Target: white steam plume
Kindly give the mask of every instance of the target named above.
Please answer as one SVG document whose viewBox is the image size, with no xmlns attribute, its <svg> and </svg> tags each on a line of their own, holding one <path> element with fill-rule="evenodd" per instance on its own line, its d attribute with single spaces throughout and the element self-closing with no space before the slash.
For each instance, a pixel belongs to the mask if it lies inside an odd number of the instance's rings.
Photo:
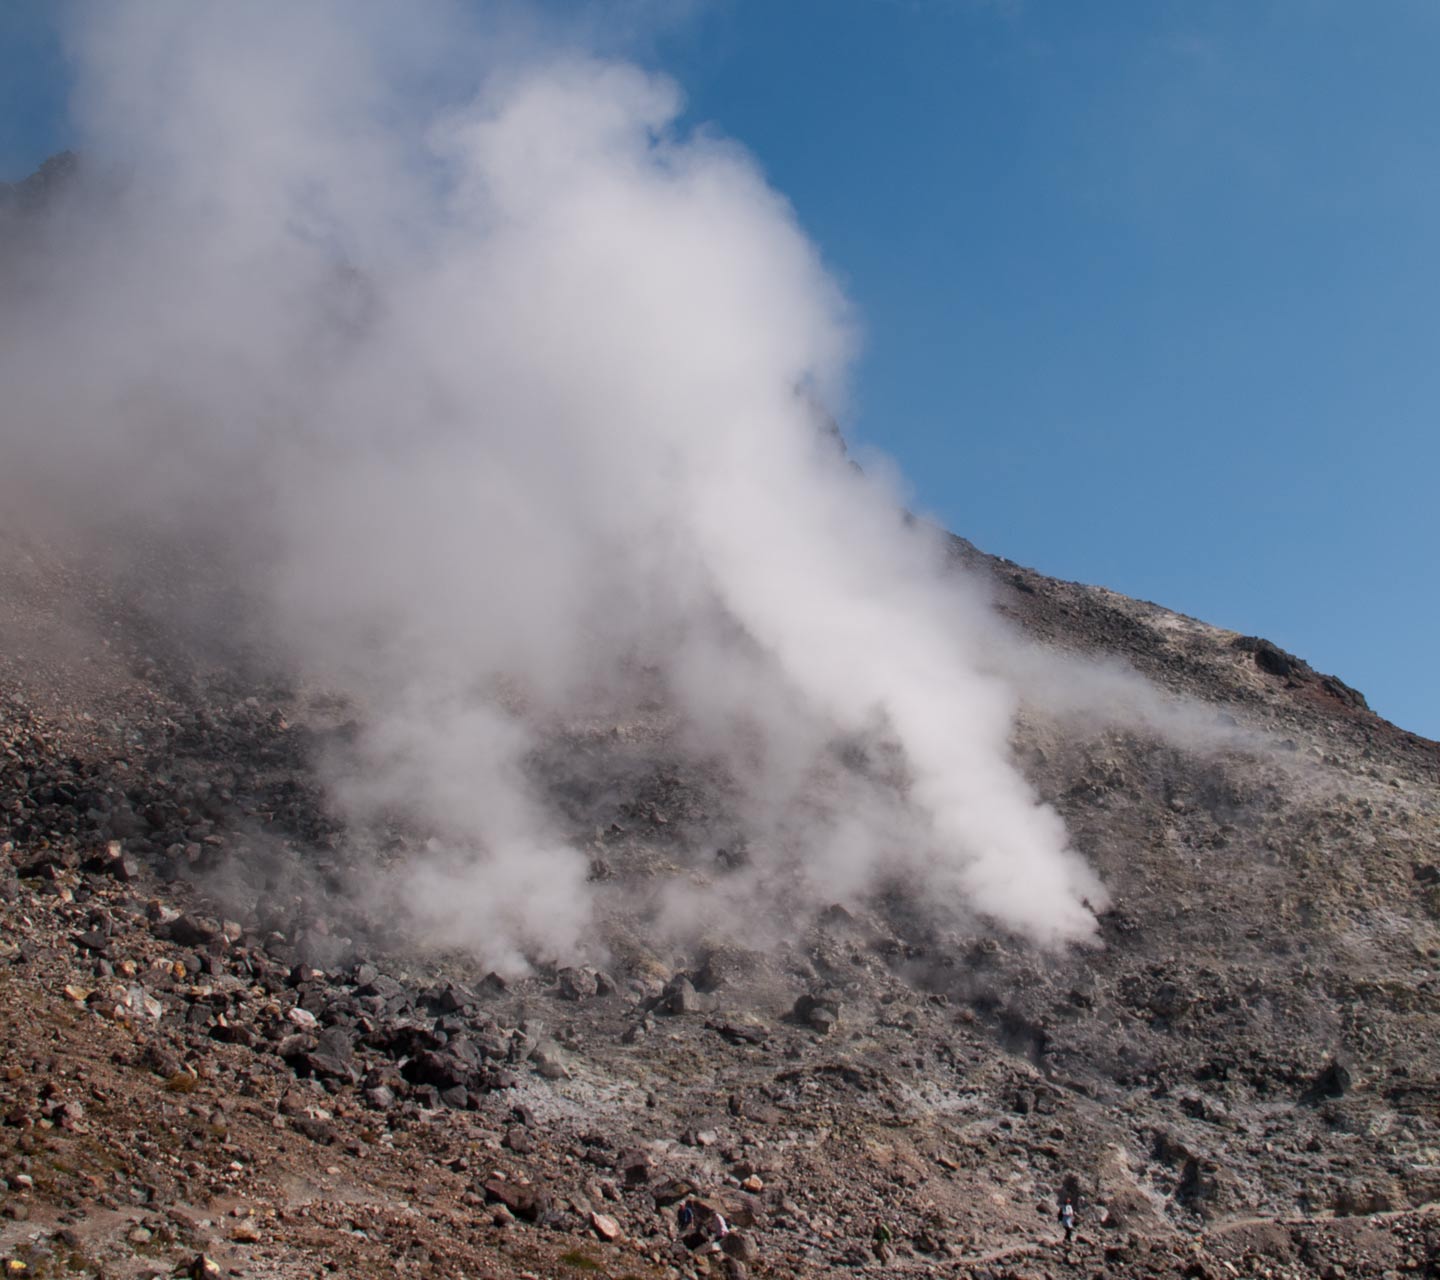
<svg viewBox="0 0 1440 1280">
<path fill-rule="evenodd" d="M 902 519 L 896 495 L 852 469 L 817 426 L 813 404 L 838 401 L 854 339 L 846 305 L 786 205 L 737 146 L 679 128 L 676 86 L 636 68 L 575 55 L 468 47 L 469 90 L 432 102 L 416 89 L 431 58 L 457 83 L 440 6 L 407 12 L 405 41 L 352 5 L 153 5 L 93 8 L 75 39 L 89 158 L 120 157 L 126 168 L 20 310 L 4 308 L 0 368 L 11 397 L 7 449 L 23 482 L 121 529 L 154 525 L 228 545 L 261 585 L 271 634 L 313 676 L 347 692 L 364 711 L 363 770 L 337 792 L 352 811 L 404 808 L 424 820 L 444 850 L 419 882 L 436 928 L 514 966 L 527 952 L 573 953 L 589 912 L 586 865 L 524 779 L 534 725 L 623 687 L 635 669 L 658 671 L 694 752 L 722 761 L 738 781 L 746 817 L 825 902 L 904 873 L 923 875 L 937 896 L 1047 944 L 1088 937 L 1103 890 L 1009 759 L 1015 696 L 982 650 L 995 636 L 981 595 L 945 571 L 932 535 Z M 809 822 L 794 807 L 820 756 L 838 739 L 891 743 L 896 786 L 834 784 Z"/>
</svg>

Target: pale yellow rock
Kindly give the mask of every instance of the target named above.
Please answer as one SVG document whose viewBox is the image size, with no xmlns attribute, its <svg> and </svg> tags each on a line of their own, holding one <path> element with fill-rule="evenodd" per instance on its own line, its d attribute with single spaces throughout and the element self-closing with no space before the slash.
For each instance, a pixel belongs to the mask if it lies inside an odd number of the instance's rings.
<svg viewBox="0 0 1440 1280">
<path fill-rule="evenodd" d="M 600 1238 L 608 1242 L 612 1242 L 619 1238 L 621 1233 L 619 1225 L 613 1217 L 597 1212 L 592 1212 L 589 1217 L 593 1229 Z"/>
</svg>

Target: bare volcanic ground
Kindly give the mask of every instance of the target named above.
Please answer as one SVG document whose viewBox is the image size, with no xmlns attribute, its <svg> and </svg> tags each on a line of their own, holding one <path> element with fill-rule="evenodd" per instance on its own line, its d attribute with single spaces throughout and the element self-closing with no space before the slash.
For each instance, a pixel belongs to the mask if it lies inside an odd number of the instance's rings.
<svg viewBox="0 0 1440 1280">
<path fill-rule="evenodd" d="M 746 849 L 725 821 L 725 784 L 674 752 L 664 714 L 559 729 L 533 768 L 592 855 L 604 963 L 507 979 L 445 952 L 353 890 L 379 869 L 400 876 L 423 831 L 346 829 L 325 804 L 314 769 L 345 738 L 354 710 L 292 683 L 246 653 L 211 649 L 155 622 L 165 577 L 124 581 L 12 534 L 0 539 L 0 1250 L 14 1275 L 776 1276 L 947 1274 L 962 1277 L 1440 1276 L 1440 748 L 1380 721 L 1355 691 L 1276 648 L 1098 589 L 1050 580 L 955 541 L 955 557 L 993 578 L 999 607 L 1034 637 L 1062 649 L 1121 657 L 1163 688 L 1219 711 L 1254 741 L 1185 749 L 1144 730 L 1090 730 L 1027 710 L 1015 732 L 1014 753 L 1113 893 L 1100 947 L 1047 955 L 982 927 L 941 920 L 901 884 L 861 909 L 824 910 L 760 949 L 721 908 L 685 943 L 652 932 L 645 905 L 667 883 L 717 888 L 746 873 Z M 1067 1244 L 1055 1215 L 1065 1197 L 1077 1207 L 1076 1237 Z M 706 1251 L 716 1211 L 731 1225 L 718 1251 Z M 685 1202 L 698 1212 L 693 1233 L 677 1222 Z"/>
</svg>

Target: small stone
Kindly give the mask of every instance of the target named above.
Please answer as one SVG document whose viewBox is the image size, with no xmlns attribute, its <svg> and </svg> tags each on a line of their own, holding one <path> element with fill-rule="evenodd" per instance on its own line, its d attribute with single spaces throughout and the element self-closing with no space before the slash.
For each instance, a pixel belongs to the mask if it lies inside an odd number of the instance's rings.
<svg viewBox="0 0 1440 1280">
<path fill-rule="evenodd" d="M 619 1238 L 621 1233 L 619 1225 L 616 1220 L 608 1215 L 592 1211 L 589 1216 L 591 1226 L 599 1238 L 607 1242 L 612 1242 Z"/>
<path fill-rule="evenodd" d="M 291 1117 L 289 1126 L 319 1145 L 326 1146 L 335 1144 L 338 1140 L 339 1136 L 335 1126 L 331 1121 L 306 1115 Z"/>
<path fill-rule="evenodd" d="M 378 1085 L 364 1091 L 365 1100 L 372 1107 L 378 1110 L 390 1110 L 395 1104 L 396 1100 L 394 1092 L 387 1085 Z"/>
<path fill-rule="evenodd" d="M 318 1043 L 315 1037 L 304 1033 L 297 1033 L 283 1038 L 274 1046 L 274 1050 L 278 1056 L 289 1061 L 303 1058 L 308 1053 L 317 1048 Z"/>
<path fill-rule="evenodd" d="M 670 1179 L 653 1187 L 652 1194 L 658 1207 L 672 1205 L 695 1194 L 697 1189 L 694 1183 L 686 1179 Z"/>
<path fill-rule="evenodd" d="M 437 1003 L 442 1012 L 449 1013 L 455 1013 L 463 1011 L 476 1003 L 476 997 L 467 990 L 453 984 L 449 984 L 441 991 Z"/>
<path fill-rule="evenodd" d="M 486 1181 L 483 1188 L 487 1201 L 501 1205 L 515 1216 L 529 1222 L 538 1222 L 551 1208 L 551 1197 L 544 1189 L 534 1184 L 518 1184 L 502 1178 L 494 1177 Z"/>
<path fill-rule="evenodd" d="M 134 856 L 125 854 L 120 840 L 111 840 L 103 851 L 91 856 L 83 864 L 85 870 L 112 877 L 124 883 L 133 882 L 139 878 L 142 866 Z"/>
<path fill-rule="evenodd" d="M 720 1242 L 723 1252 L 729 1257 L 742 1262 L 752 1262 L 757 1255 L 751 1237 L 739 1231 L 730 1231 Z"/>
<path fill-rule="evenodd" d="M 222 924 L 217 920 L 199 915 L 184 914 L 177 917 L 170 922 L 166 930 L 171 941 L 183 947 L 202 947 L 223 938 Z"/>
<path fill-rule="evenodd" d="M 823 1035 L 828 1035 L 838 1021 L 841 1001 L 837 992 L 826 990 L 821 992 L 800 996 L 795 1003 L 791 1016 L 793 1020 Z"/>
<path fill-rule="evenodd" d="M 567 1080 L 571 1078 L 571 1074 L 566 1064 L 564 1057 L 555 1041 L 548 1038 L 539 1042 L 529 1054 L 529 1059 L 541 1077 L 548 1080 Z"/>
</svg>

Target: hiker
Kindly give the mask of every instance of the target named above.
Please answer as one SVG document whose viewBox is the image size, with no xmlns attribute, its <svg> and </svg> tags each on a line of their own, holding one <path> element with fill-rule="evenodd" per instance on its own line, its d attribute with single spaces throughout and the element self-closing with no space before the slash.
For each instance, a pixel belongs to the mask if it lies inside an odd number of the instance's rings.
<svg viewBox="0 0 1440 1280">
<path fill-rule="evenodd" d="M 694 1225 L 694 1211 L 690 1201 L 686 1200 L 680 1206 L 677 1217 L 678 1228 L 682 1235 L 688 1234 Z"/>
<path fill-rule="evenodd" d="M 1075 1215 L 1073 1206 L 1070 1200 L 1066 1198 L 1058 1216 L 1064 1230 L 1064 1240 L 1067 1245 L 1071 1243 L 1074 1232 Z"/>
<path fill-rule="evenodd" d="M 877 1261 L 888 1263 L 894 1255 L 890 1247 L 892 1236 L 890 1229 L 884 1222 L 877 1220 L 872 1233 L 872 1251 Z"/>
</svg>

